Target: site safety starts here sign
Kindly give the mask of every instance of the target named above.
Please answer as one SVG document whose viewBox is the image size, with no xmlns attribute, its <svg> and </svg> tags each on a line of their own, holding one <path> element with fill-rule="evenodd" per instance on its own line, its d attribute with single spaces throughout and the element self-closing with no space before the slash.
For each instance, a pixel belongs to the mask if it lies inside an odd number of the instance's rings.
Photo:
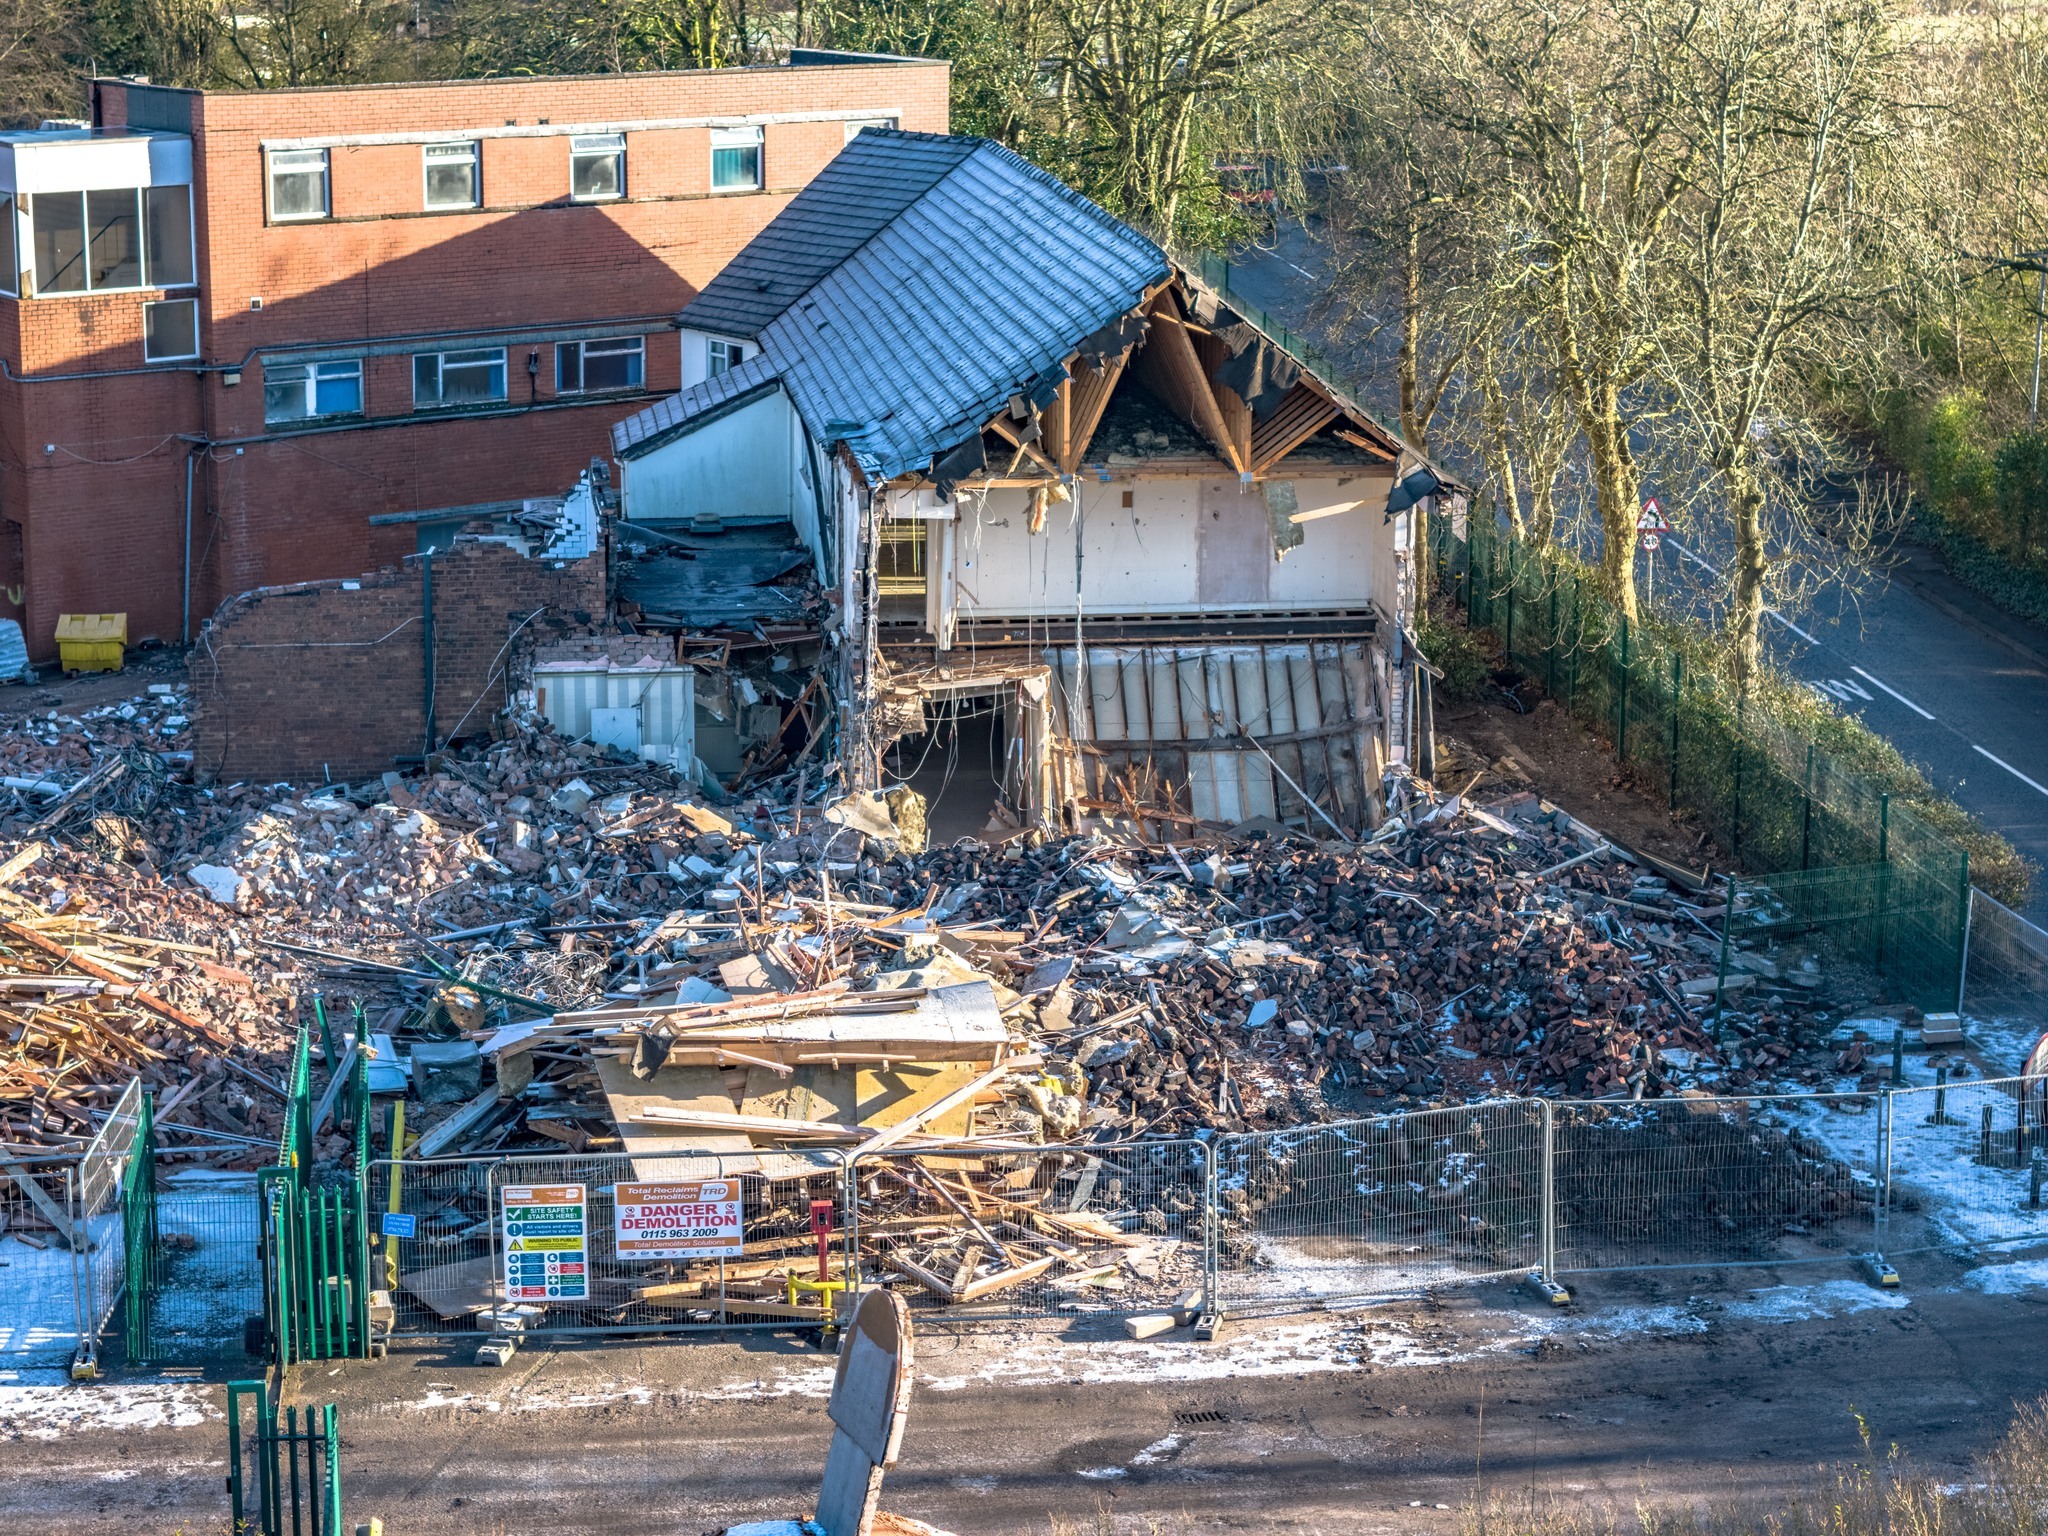
<svg viewBox="0 0 2048 1536">
<path fill-rule="evenodd" d="M 615 1247 L 620 1258 L 682 1258 L 733 1257 L 743 1254 L 740 1182 L 735 1179 L 682 1183 L 619 1183 L 615 1191 L 616 1228 Z"/>
<path fill-rule="evenodd" d="M 589 1299 L 586 1187 L 582 1183 L 553 1186 L 506 1186 L 500 1189 L 505 1259 L 505 1299 L 512 1302 L 559 1302 Z"/>
</svg>

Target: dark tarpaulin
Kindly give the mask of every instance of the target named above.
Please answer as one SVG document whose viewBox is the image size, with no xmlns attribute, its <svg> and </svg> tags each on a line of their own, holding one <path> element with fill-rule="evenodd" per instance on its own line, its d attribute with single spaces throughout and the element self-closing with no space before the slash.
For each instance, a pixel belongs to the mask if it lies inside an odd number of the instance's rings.
<svg viewBox="0 0 2048 1536">
<path fill-rule="evenodd" d="M 981 433 L 978 429 L 973 435 L 945 453 L 934 458 L 931 469 L 931 476 L 941 501 L 949 500 L 963 480 L 985 468 L 987 461 Z"/>
<path fill-rule="evenodd" d="M 1077 347 L 1078 360 L 1092 369 L 1101 370 L 1107 361 L 1123 356 L 1143 338 L 1148 323 L 1144 314 L 1132 312 L 1119 317 L 1082 340 Z"/>
<path fill-rule="evenodd" d="M 1219 325 L 1213 332 L 1231 352 L 1216 373 L 1217 382 L 1235 391 L 1248 405 L 1255 421 L 1263 421 L 1275 411 L 1302 376 L 1302 366 L 1244 322 L 1227 325 Z"/>
</svg>

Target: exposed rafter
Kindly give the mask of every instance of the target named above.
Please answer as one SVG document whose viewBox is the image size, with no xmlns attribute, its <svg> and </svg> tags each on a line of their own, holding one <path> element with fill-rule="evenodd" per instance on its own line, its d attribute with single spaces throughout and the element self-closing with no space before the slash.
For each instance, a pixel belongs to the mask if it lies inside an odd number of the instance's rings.
<svg viewBox="0 0 2048 1536">
<path fill-rule="evenodd" d="M 1311 439 L 1341 415 L 1341 408 L 1305 378 L 1294 386 L 1267 418 L 1253 427 L 1250 442 L 1250 467 L 1254 473 L 1262 472 Z"/>
<path fill-rule="evenodd" d="M 1076 360 L 1069 390 L 1062 392 L 1067 402 L 1067 443 L 1059 458 L 1062 469 L 1069 474 L 1076 472 L 1085 457 L 1115 388 L 1122 376 L 1131 354 L 1127 352 L 1106 360 L 1102 369 L 1091 369 Z"/>
<path fill-rule="evenodd" d="M 1248 470 L 1248 457 L 1240 455 L 1232 432 L 1190 334 L 1170 293 L 1154 301 L 1147 340 L 1138 362 L 1149 386 L 1206 436 L 1219 455 L 1239 474 Z"/>
</svg>

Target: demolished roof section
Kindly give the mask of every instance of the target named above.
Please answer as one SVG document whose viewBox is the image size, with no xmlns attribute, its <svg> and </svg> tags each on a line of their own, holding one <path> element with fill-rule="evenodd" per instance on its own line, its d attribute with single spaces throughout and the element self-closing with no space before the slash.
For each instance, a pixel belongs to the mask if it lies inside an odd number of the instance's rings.
<svg viewBox="0 0 2048 1536">
<path fill-rule="evenodd" d="M 927 464 L 978 432 L 1009 399 L 1054 389 L 1081 343 L 1135 308 L 1171 271 L 1157 245 L 1044 172 L 990 141 L 872 130 L 860 135 L 828 172 L 765 230 L 706 293 L 679 317 L 684 327 L 755 336 L 761 351 L 737 368 L 623 423 L 613 431 L 616 452 L 631 459 L 679 428 L 772 377 L 780 381 L 817 443 L 844 442 L 867 475 L 884 481 Z M 785 298 L 771 273 L 793 270 L 803 292 Z M 750 281 L 770 283 L 759 305 L 739 301 Z M 826 264 L 789 255 L 792 244 L 837 258 Z M 879 202 L 849 190 L 881 186 Z"/>
</svg>

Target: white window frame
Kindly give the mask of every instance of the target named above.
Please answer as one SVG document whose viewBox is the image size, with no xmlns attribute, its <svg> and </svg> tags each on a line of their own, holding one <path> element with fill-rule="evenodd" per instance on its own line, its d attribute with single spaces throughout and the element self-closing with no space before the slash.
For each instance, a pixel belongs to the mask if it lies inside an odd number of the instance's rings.
<svg viewBox="0 0 2048 1536">
<path fill-rule="evenodd" d="M 327 149 L 267 150 L 264 158 L 265 202 L 272 223 L 311 222 L 332 217 L 332 170 L 330 153 Z M 322 196 L 320 211 L 301 213 L 279 213 L 275 206 L 276 179 L 280 160 L 305 160 L 308 169 L 312 162 L 310 157 L 316 157 L 320 172 Z M 287 172 L 304 172 L 300 166 L 285 166 Z"/>
<path fill-rule="evenodd" d="M 196 360 L 200 355 L 198 301 L 192 297 L 162 299 L 146 302 L 143 306 L 143 341 L 144 359 L 146 363 L 178 362 Z M 152 354 L 149 349 L 149 316 L 151 311 L 159 311 L 168 306 L 183 306 L 191 312 L 193 341 L 191 351 L 172 354 Z"/>
<path fill-rule="evenodd" d="M 645 389 L 645 337 L 631 336 L 560 342 L 556 343 L 556 391 L 558 395 L 614 394 Z M 592 354 L 600 356 L 627 355 L 639 358 L 639 380 L 621 385 L 593 388 L 587 383 L 588 359 Z M 565 357 L 575 355 L 578 382 L 572 387 L 565 385 Z"/>
<path fill-rule="evenodd" d="M 706 353 L 707 378 L 719 376 L 741 365 L 750 355 L 748 343 L 720 338 L 711 338 L 707 340 Z"/>
<path fill-rule="evenodd" d="M 366 413 L 362 358 L 330 358 L 302 361 L 279 360 L 274 364 L 268 360 L 264 361 L 265 421 L 266 427 L 288 427 L 301 423 L 361 417 Z M 354 377 L 357 387 L 357 405 L 352 411 L 322 412 L 317 409 L 317 389 L 322 370 L 333 370 L 329 377 L 338 378 Z M 302 402 L 305 408 L 299 415 L 272 417 L 268 407 L 268 391 L 281 380 L 274 375 L 281 370 L 299 370 Z"/>
<path fill-rule="evenodd" d="M 0 254 L 6 257 L 4 270 L 0 270 L 0 296 L 18 297 L 21 266 L 21 219 L 18 193 L 8 189 L 0 195 L 0 232 L 0 247 Z"/>
<path fill-rule="evenodd" d="M 900 128 L 900 120 L 894 115 L 864 118 L 846 119 L 844 135 L 845 141 L 850 142 L 864 129 L 871 128 L 894 130 Z"/>
<path fill-rule="evenodd" d="M 715 194 L 743 193 L 763 190 L 765 186 L 765 134 L 762 125 L 755 124 L 736 127 L 715 127 L 710 130 L 710 190 Z M 717 156 L 720 149 L 741 149 L 752 148 L 755 153 L 755 175 L 753 181 L 720 186 L 717 181 Z"/>
<path fill-rule="evenodd" d="M 419 410 L 451 410 L 473 409 L 505 403 L 509 397 L 509 378 L 506 347 L 451 348 L 433 352 L 413 354 L 414 409 Z M 439 397 L 445 393 L 445 374 L 448 358 L 480 359 L 494 354 L 499 375 L 501 392 L 496 396 L 475 400 L 448 401 Z M 419 366 L 422 359 L 432 357 L 435 361 L 436 398 L 422 399 L 419 390 Z M 473 362 L 466 362 L 460 366 L 478 366 Z"/>
<path fill-rule="evenodd" d="M 451 212 L 475 210 L 483 205 L 481 142 L 474 139 L 436 142 L 422 146 L 422 206 L 428 212 Z M 431 168 L 436 158 L 446 161 L 466 160 L 471 170 L 471 196 L 464 202 L 434 202 L 431 193 Z"/>
<path fill-rule="evenodd" d="M 623 199 L 627 191 L 626 135 L 622 132 L 613 134 L 573 135 L 570 140 L 570 196 L 572 202 L 585 203 L 605 202 Z M 614 160 L 617 190 L 607 193 L 583 194 L 576 191 L 576 167 L 579 160 L 605 158 Z"/>
</svg>

